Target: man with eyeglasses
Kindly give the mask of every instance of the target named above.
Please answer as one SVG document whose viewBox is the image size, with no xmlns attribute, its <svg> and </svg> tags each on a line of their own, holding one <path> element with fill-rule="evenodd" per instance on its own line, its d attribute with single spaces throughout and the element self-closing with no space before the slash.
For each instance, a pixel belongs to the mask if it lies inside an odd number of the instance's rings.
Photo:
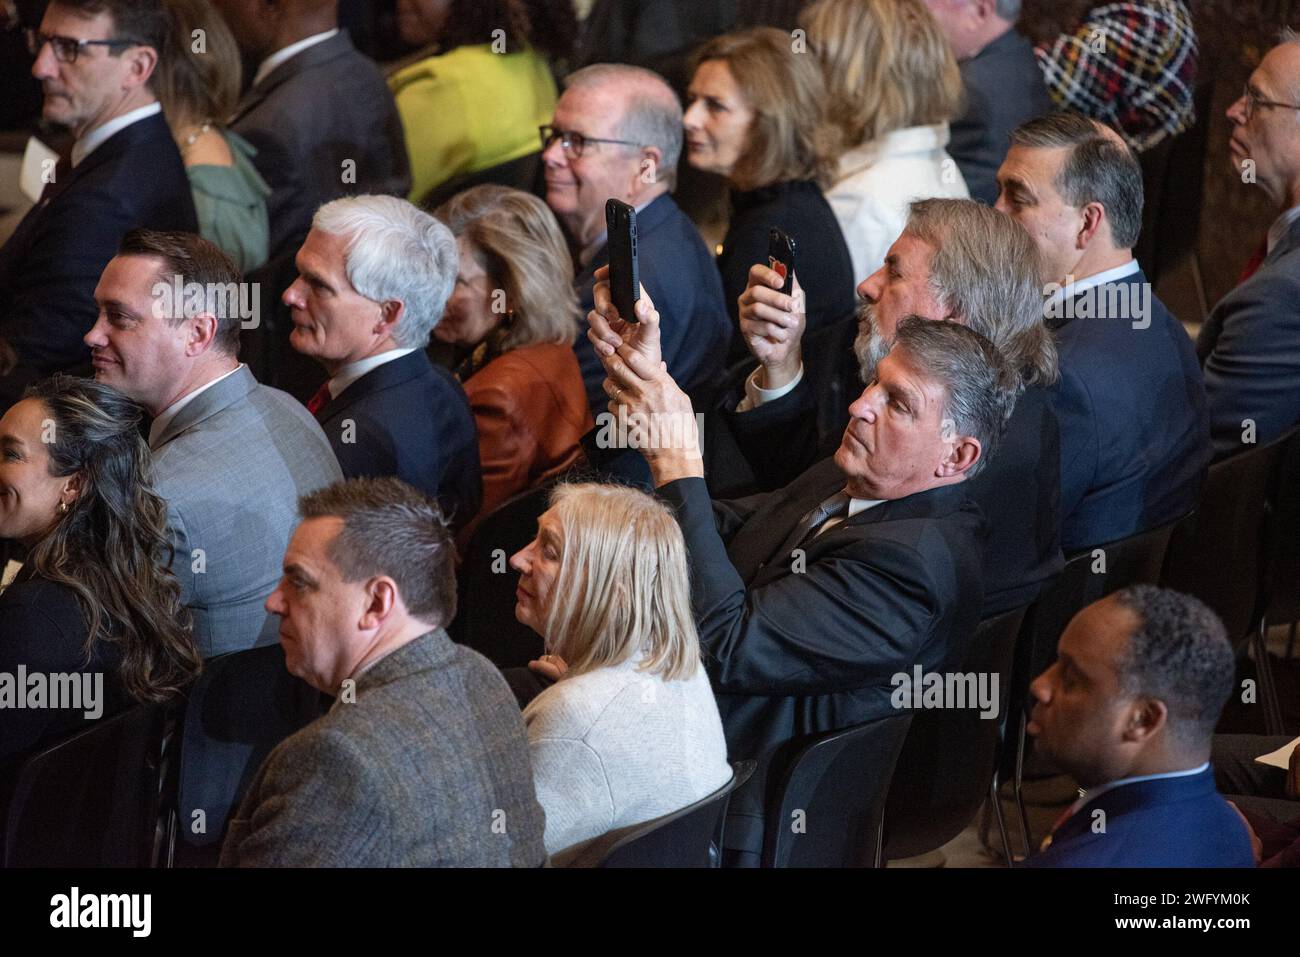
<svg viewBox="0 0 1300 957">
<path fill-rule="evenodd" d="M 43 171 L 44 193 L 0 250 L 0 338 L 8 341 L 16 353 L 16 368 L 0 378 L 0 413 L 16 401 L 30 381 L 61 371 L 88 371 L 89 353 L 82 339 L 97 317 L 93 293 L 100 275 L 126 233 L 138 227 L 197 232 L 193 201 L 181 157 L 150 85 L 169 22 L 160 0 L 55 0 L 27 39 L 35 60 L 31 74 L 43 83 L 43 119 L 70 129 L 76 138 L 69 155 Z"/>
<path fill-rule="evenodd" d="M 1274 440 L 1300 421 L 1300 35 L 1287 29 L 1280 44 L 1269 52 L 1251 75 L 1242 96 L 1226 112 L 1233 125 L 1230 141 L 1230 158 L 1243 183 L 1259 186 L 1280 213 L 1254 257 L 1248 262 L 1238 285 L 1215 306 L 1197 338 L 1197 352 L 1202 364 L 1209 403 L 1215 455 L 1221 459 Z"/>
<path fill-rule="evenodd" d="M 639 279 L 661 314 L 662 355 L 670 373 L 689 393 L 713 381 L 721 370 L 731 330 L 718 271 L 697 229 L 671 198 L 683 136 L 681 103 L 666 82 L 652 71 L 626 65 L 598 64 L 572 73 L 555 108 L 553 123 L 541 128 L 547 202 L 567 231 L 576 249 L 576 286 L 584 315 L 593 307 L 594 273 L 609 262 L 605 217 L 605 202 L 612 197 L 636 207 Z M 605 373 L 583 329 L 574 344 L 594 416 L 605 413 L 608 400 L 601 388 Z"/>
</svg>

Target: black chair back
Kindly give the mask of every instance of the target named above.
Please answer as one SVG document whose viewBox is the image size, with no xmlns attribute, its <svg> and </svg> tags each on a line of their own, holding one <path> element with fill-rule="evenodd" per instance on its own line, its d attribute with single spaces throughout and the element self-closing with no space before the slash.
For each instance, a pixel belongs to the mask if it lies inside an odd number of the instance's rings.
<svg viewBox="0 0 1300 957">
<path fill-rule="evenodd" d="M 878 864 L 885 796 L 912 719 L 912 712 L 903 711 L 857 726 L 790 741 L 773 758 L 772 783 L 766 817 L 762 863 L 764 867 L 870 867 Z"/>
<path fill-rule="evenodd" d="M 945 670 L 973 676 L 976 690 L 981 676 L 997 676 L 997 714 L 984 718 L 978 704 L 968 699 L 964 708 L 951 707 L 916 711 L 890 786 L 884 821 L 884 854 L 889 861 L 915 856 L 941 847 L 968 826 L 988 794 L 997 767 L 1017 641 L 1026 611 L 1020 607 L 981 622 L 967 648 L 945 666 Z"/>
<path fill-rule="evenodd" d="M 1300 621 L 1300 429 L 1290 434 L 1280 456 L 1279 468 L 1269 500 L 1264 531 L 1267 556 L 1266 564 L 1265 621 L 1271 625 Z"/>
<path fill-rule="evenodd" d="M 435 211 L 441 204 L 455 195 L 478 185 L 493 184 L 514 188 L 540 197 L 544 196 L 544 169 L 540 151 L 476 172 L 453 178 L 431 189 L 418 204 L 429 212 Z"/>
<path fill-rule="evenodd" d="M 5 823 L 4 867 L 55 867 L 59 868 L 150 867 L 156 863 L 166 710 L 160 705 L 141 705 L 107 718 L 30 757 L 20 768 Z"/>
<path fill-rule="evenodd" d="M 604 868 L 719 868 L 723 828 L 730 795 L 752 775 L 757 762 L 747 761 L 734 764 L 732 778 L 723 786 L 700 801 L 674 812 L 637 826 L 628 831 L 606 850 L 596 866 Z"/>
<path fill-rule="evenodd" d="M 527 545 L 536 535 L 538 518 L 546 511 L 553 482 L 520 494 L 505 502 L 481 520 L 465 550 L 458 574 L 458 595 L 457 614 L 448 631 L 452 639 L 481 653 L 500 668 L 523 667 L 543 653 L 542 639 L 529 628 L 516 620 L 514 613 L 518 575 L 506 565 L 510 556 Z"/>
</svg>

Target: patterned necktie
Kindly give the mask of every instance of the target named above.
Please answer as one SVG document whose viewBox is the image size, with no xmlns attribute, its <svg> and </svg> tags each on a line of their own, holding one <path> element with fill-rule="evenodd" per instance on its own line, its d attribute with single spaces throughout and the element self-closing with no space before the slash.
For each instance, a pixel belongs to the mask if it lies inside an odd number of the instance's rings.
<svg viewBox="0 0 1300 957">
<path fill-rule="evenodd" d="M 307 409 L 312 415 L 316 415 L 330 400 L 332 397 L 328 387 L 328 379 L 310 399 L 307 404 Z"/>
<path fill-rule="evenodd" d="M 826 499 L 802 517 L 777 553 L 782 557 L 789 554 L 801 545 L 830 518 L 846 513 L 850 502 L 850 497 L 845 491 L 841 490 Z"/>
</svg>

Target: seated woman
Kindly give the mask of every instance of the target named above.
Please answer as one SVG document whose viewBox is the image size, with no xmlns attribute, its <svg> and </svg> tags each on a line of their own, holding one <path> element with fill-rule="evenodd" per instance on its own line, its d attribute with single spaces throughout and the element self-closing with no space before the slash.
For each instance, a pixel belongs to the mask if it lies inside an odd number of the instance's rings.
<svg viewBox="0 0 1300 957">
<path fill-rule="evenodd" d="M 118 391 L 90 380 L 58 376 L 35 384 L 0 418 L 0 538 L 20 542 L 26 553 L 22 569 L 0 596 L 0 673 L 14 675 L 21 666 L 29 673 L 102 675 L 102 697 L 95 708 L 105 717 L 136 702 L 165 702 L 179 693 L 197 674 L 201 665 L 177 582 L 169 570 L 171 555 L 165 532 L 167 505 L 152 489 L 150 451 L 140 432 L 145 410 Z M 85 708 L 24 708 L 5 711 L 0 726 L 0 767 L 14 768 L 26 753 L 81 729 Z"/>
<path fill-rule="evenodd" d="M 959 113 L 963 84 L 950 45 L 922 0 L 819 0 L 803 11 L 799 22 L 821 64 L 826 82 L 829 120 L 839 129 L 845 149 L 826 195 L 842 227 L 852 257 L 855 277 L 859 282 L 880 269 L 888 249 L 903 231 L 910 202 L 926 198 L 966 198 L 970 195 L 962 175 L 945 148 L 949 140 L 948 122 Z"/>
<path fill-rule="evenodd" d="M 412 177 L 411 201 L 422 205 L 432 190 L 452 180 L 539 152 L 538 127 L 551 122 L 557 94 L 555 81 L 546 57 L 562 59 L 568 55 L 578 31 L 571 2 L 564 0 L 398 0 L 398 27 L 402 40 L 424 49 L 395 67 L 388 78 L 404 128 Z"/>
<path fill-rule="evenodd" d="M 730 781 L 731 773 L 719 712 L 701 658 L 691 607 L 685 547 L 680 529 L 668 507 L 640 490 L 613 485 L 567 484 L 555 489 L 549 510 L 539 518 L 537 538 L 510 560 L 520 575 L 515 616 L 543 637 L 548 655 L 536 665 L 560 680 L 532 700 L 524 710 L 538 800 L 546 813 L 545 844 L 555 864 L 571 863 L 592 840 L 610 831 L 648 821 L 699 801 Z"/>
<path fill-rule="evenodd" d="M 835 133 L 824 122 L 825 87 L 819 68 L 810 55 L 792 52 L 790 35 L 768 26 L 719 37 L 701 47 L 688 92 L 684 122 L 686 155 L 693 168 L 725 175 L 731 186 L 731 217 L 718 260 L 728 309 L 735 329 L 729 361 L 745 358 L 748 353 L 738 329 L 738 298 L 747 286 L 749 270 L 755 264 L 768 265 L 769 229 L 778 226 L 795 241 L 796 273 L 807 300 L 805 311 L 808 332 L 852 314 L 856 304 L 854 268 L 844 236 L 822 192 L 832 173 Z"/>
<path fill-rule="evenodd" d="M 594 424 L 572 343 L 578 330 L 579 304 L 571 283 L 571 259 L 555 217 L 543 201 L 525 192 L 487 184 L 454 196 L 435 213 L 457 238 L 460 269 L 442 320 L 433 329 L 434 338 L 457 349 L 456 374 L 464 386 L 478 429 L 483 488 L 480 518 L 512 496 L 565 472 L 582 459 L 581 438 Z M 466 526 L 459 537 L 462 544 L 467 542 L 477 519 Z"/>
<path fill-rule="evenodd" d="M 155 89 L 187 170 L 195 205 L 200 234 L 223 250 L 244 274 L 264 264 L 268 256 L 269 228 L 267 201 L 271 190 L 253 164 L 256 149 L 221 123 L 234 112 L 241 88 L 241 61 L 238 47 L 223 18 L 208 0 L 168 0 L 166 5 L 171 21 L 169 37 L 154 76 Z M 203 47 L 197 50 L 195 36 L 203 37 Z"/>
</svg>

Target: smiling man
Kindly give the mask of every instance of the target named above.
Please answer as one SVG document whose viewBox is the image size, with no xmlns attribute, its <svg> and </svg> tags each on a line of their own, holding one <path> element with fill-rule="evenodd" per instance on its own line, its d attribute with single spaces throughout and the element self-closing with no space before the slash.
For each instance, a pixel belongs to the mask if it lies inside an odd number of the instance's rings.
<svg viewBox="0 0 1300 957">
<path fill-rule="evenodd" d="M 849 408 L 850 419 L 837 452 L 777 492 L 724 503 L 710 501 L 698 447 L 644 448 L 658 494 L 675 507 L 689 553 L 693 608 L 733 759 L 758 758 L 761 764 L 751 783 L 734 797 L 726 839 L 741 863 L 752 862 L 760 846 L 770 755 L 790 738 L 849 726 L 893 713 L 891 676 L 900 672 L 940 670 L 950 654 L 960 653 L 979 619 L 982 601 L 982 516 L 967 494 L 967 482 L 993 455 L 1015 402 L 1020 378 L 988 341 L 960 324 L 907 317 L 898 324 L 889 353 L 876 368 L 874 379 Z M 658 363 L 654 306 L 646 300 L 639 327 L 613 329 L 602 316 L 604 285 L 590 319 L 592 340 L 608 369 L 607 393 L 631 412 L 689 415 L 690 403 Z"/>
<path fill-rule="evenodd" d="M 265 605 L 279 620 L 287 670 L 337 701 L 327 714 L 279 744 L 256 773 L 224 844 L 221 866 L 376 867 L 534 867 L 545 862 L 544 815 L 536 800 L 523 718 L 497 668 L 479 654 L 450 640 L 444 629 L 456 612 L 455 548 L 447 526 L 434 503 L 397 479 L 351 479 L 302 498 L 302 520 L 284 555 L 283 578 Z"/>
<path fill-rule="evenodd" d="M 553 124 L 543 129 L 546 200 L 578 249 L 576 287 L 584 314 L 593 304 L 594 271 L 609 263 L 605 217 L 605 202 L 612 197 L 636 207 L 639 280 L 659 306 L 662 322 L 662 354 L 671 375 L 689 391 L 707 385 L 721 369 L 731 333 L 719 272 L 697 229 L 670 196 L 683 139 L 682 110 L 674 92 L 661 77 L 651 71 L 626 65 L 598 64 L 572 73 L 555 108 Z M 600 387 L 605 373 L 585 337 L 579 334 L 574 344 L 594 416 L 604 410 L 605 400 Z"/>
<path fill-rule="evenodd" d="M 295 351 L 315 359 L 330 376 L 307 405 L 322 426 L 346 477 L 395 476 L 438 499 L 445 513 L 458 528 L 477 514 L 481 497 L 480 459 L 473 416 L 463 389 L 448 372 L 432 365 L 424 352 L 432 329 L 441 319 L 456 278 L 459 263 L 456 242 L 445 225 L 405 200 L 387 196 L 361 196 L 339 199 L 322 206 L 296 259 L 299 277 L 282 295 L 294 325 L 289 340 Z"/>
<path fill-rule="evenodd" d="M 18 399 L 27 383 L 59 371 L 83 372 L 88 355 L 81 339 L 95 319 L 94 285 L 125 234 L 135 228 L 196 231 L 197 225 L 189 183 L 178 150 L 150 85 L 167 30 L 167 15 L 160 0 L 57 0 L 49 5 L 38 29 L 29 32 L 29 45 L 36 60 L 31 70 L 44 89 L 43 119 L 69 129 L 76 138 L 69 155 L 42 173 L 46 185 L 39 200 L 0 249 L 0 339 L 7 340 L 17 356 L 13 369 L 0 372 L 0 413 Z"/>
<path fill-rule="evenodd" d="M 194 636 L 205 658 L 275 642 L 275 623 L 261 605 L 279 577 L 280 559 L 295 522 L 297 497 L 343 477 L 321 429 L 293 397 L 259 383 L 237 357 L 241 320 L 226 291 L 239 286 L 240 274 L 218 248 L 194 234 L 136 231 L 128 234 L 94 290 L 100 314 L 84 341 L 91 348 L 96 380 L 116 387 L 143 405 L 153 418 L 149 433 L 157 492 L 168 501 L 168 528 L 175 554 L 172 567 L 194 620 Z M 179 302 L 170 293 L 178 283 L 213 293 L 209 302 L 186 298 Z"/>
</svg>

